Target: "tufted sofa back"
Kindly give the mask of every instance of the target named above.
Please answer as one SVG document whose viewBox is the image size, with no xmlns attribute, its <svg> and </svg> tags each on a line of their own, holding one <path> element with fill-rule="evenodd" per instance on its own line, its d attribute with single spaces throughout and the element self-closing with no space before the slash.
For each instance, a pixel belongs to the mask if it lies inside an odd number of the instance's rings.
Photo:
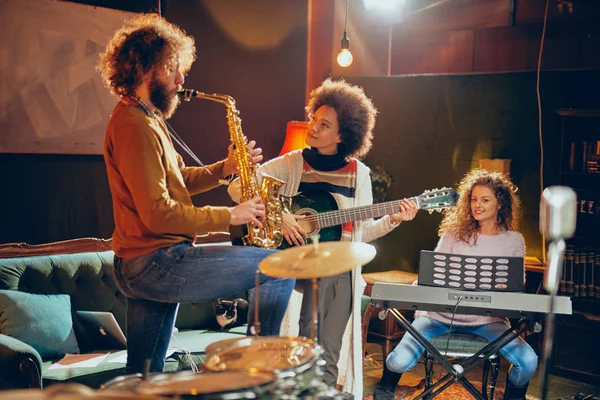
<svg viewBox="0 0 600 400">
<path fill-rule="evenodd" d="M 110 251 L 99 251 L 68 254 L 18 257 L 0 259 L 0 289 L 20 291 L 35 294 L 70 294 L 75 331 L 81 348 L 85 349 L 88 338 L 76 315 L 76 310 L 89 311 L 107 311 L 112 313 L 125 333 L 126 323 L 126 298 L 118 291 L 113 278 L 113 265 L 114 253 Z M 210 302 L 182 304 L 179 309 L 176 325 L 180 330 L 189 329 L 209 329 L 214 327 L 215 321 L 213 308 Z M 245 293 L 238 296 L 246 297 Z"/>
</svg>

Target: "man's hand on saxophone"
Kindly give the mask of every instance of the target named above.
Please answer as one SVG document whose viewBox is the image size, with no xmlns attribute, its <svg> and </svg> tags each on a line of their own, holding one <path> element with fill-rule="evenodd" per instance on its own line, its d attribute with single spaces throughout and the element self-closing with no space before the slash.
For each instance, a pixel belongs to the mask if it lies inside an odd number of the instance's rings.
<svg viewBox="0 0 600 400">
<path fill-rule="evenodd" d="M 234 150 L 233 145 L 229 145 L 228 150 L 228 154 L 224 167 L 223 171 L 225 176 L 229 176 L 238 172 L 237 161 L 237 155 Z M 260 163 L 263 159 L 262 152 L 262 148 L 255 148 L 257 142 L 253 140 L 246 145 L 251 164 L 256 164 Z"/>
<path fill-rule="evenodd" d="M 231 225 L 243 225 L 249 223 L 253 223 L 261 229 L 263 224 L 259 221 L 265 217 L 265 206 L 260 198 L 254 198 L 252 199 L 241 203 L 234 207 L 230 207 L 231 217 Z"/>
</svg>

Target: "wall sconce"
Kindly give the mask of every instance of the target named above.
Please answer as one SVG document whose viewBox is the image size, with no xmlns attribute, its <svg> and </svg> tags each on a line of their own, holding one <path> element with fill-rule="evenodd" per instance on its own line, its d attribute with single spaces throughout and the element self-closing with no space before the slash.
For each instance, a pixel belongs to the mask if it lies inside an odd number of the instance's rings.
<svg viewBox="0 0 600 400">
<path fill-rule="evenodd" d="M 342 67 L 347 67 L 352 64 L 353 58 L 352 54 L 349 49 L 349 40 L 347 36 L 347 26 L 348 16 L 349 0 L 346 0 L 346 12 L 345 17 L 343 37 L 341 41 L 341 50 L 337 57 L 338 66 L 339 65 Z"/>
<path fill-rule="evenodd" d="M 286 135 L 283 146 L 280 152 L 279 156 L 292 151 L 302 149 L 307 147 L 306 140 L 306 134 L 308 126 L 308 122 L 304 121 L 288 121 L 286 128 Z"/>
</svg>

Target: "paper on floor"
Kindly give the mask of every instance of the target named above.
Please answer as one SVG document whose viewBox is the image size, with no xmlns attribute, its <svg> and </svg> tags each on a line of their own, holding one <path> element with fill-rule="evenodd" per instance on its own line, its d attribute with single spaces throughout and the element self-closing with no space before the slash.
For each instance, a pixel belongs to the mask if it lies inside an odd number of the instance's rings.
<svg viewBox="0 0 600 400">
<path fill-rule="evenodd" d="M 106 363 L 117 363 L 126 364 L 127 360 L 127 352 L 123 350 L 122 354 L 119 354 L 118 356 L 107 359 Z M 177 351 L 179 350 L 175 348 L 168 348 L 167 351 L 165 359 L 169 357 Z"/>
<path fill-rule="evenodd" d="M 91 353 L 89 354 L 66 354 L 62 359 L 55 363 L 50 366 L 49 369 L 56 369 L 79 368 L 92 368 L 97 366 L 111 353 Z"/>
</svg>

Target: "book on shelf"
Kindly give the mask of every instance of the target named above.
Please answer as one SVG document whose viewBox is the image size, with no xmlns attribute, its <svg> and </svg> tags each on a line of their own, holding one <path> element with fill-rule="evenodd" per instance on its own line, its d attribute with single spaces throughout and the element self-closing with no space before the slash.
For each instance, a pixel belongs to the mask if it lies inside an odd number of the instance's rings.
<svg viewBox="0 0 600 400">
<path fill-rule="evenodd" d="M 561 294 L 570 295 L 577 297 L 597 297 L 596 288 L 600 288 L 600 251 L 592 247 L 579 247 L 568 244 L 563 260 L 563 268 L 561 280 L 565 283 L 561 288 Z M 593 294 L 590 294 L 590 287 Z"/>
<path fill-rule="evenodd" d="M 569 244 L 565 253 L 563 261 L 563 269 L 560 283 L 559 294 L 572 297 L 573 305 L 574 309 L 595 313 L 600 313 L 600 248 L 588 246 L 580 246 Z"/>
<path fill-rule="evenodd" d="M 571 141 L 570 144 L 569 149 L 568 172 L 575 173 L 579 173 L 600 174 L 600 140 L 588 140 L 586 141 Z"/>
<path fill-rule="evenodd" d="M 589 142 L 584 142 L 585 155 L 584 156 L 584 172 L 595 174 L 600 174 L 600 141 L 593 141 Z"/>
</svg>

